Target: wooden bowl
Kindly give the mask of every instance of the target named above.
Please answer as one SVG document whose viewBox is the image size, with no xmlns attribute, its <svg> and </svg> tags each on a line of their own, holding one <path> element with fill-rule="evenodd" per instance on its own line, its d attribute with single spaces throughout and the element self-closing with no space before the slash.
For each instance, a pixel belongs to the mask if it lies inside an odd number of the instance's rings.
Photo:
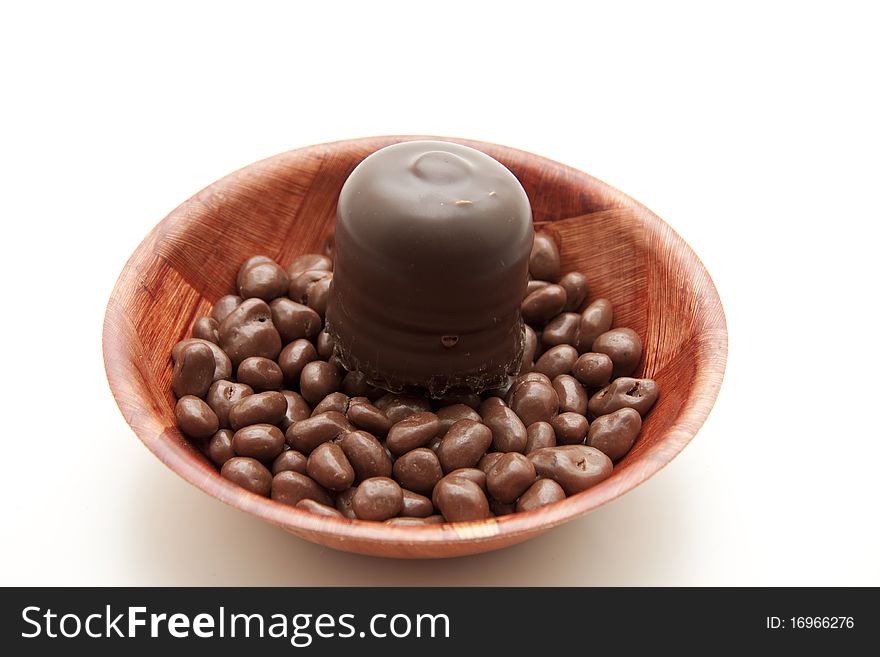
<svg viewBox="0 0 880 657">
<path fill-rule="evenodd" d="M 251 493 L 220 477 L 215 466 L 183 437 L 175 425 L 170 350 L 175 343 L 187 336 L 195 319 L 208 313 L 215 299 L 233 291 L 237 268 L 249 256 L 266 253 L 284 265 L 300 253 L 322 251 L 334 227 L 337 196 L 346 177 L 363 158 L 383 146 L 406 140 L 427 138 L 394 136 L 351 140 L 313 146 L 277 155 L 233 173 L 196 194 L 159 223 L 138 247 L 122 271 L 108 304 L 103 331 L 104 364 L 113 394 L 128 424 L 155 455 L 187 481 L 222 501 L 309 540 L 340 550 L 391 557 L 449 557 L 483 552 L 518 543 L 583 514 L 634 488 L 664 466 L 689 442 L 710 412 L 722 380 L 726 362 L 727 334 L 722 305 L 708 273 L 689 246 L 662 220 L 631 198 L 585 173 L 525 152 L 481 142 L 449 139 L 480 149 L 504 163 L 522 183 L 531 201 L 536 224 L 551 225 L 563 237 L 563 270 L 581 270 L 591 283 L 590 299 L 604 296 L 613 302 L 616 326 L 630 326 L 643 337 L 645 352 L 638 376 L 657 379 L 662 396 L 647 417 L 636 445 L 615 467 L 611 477 L 593 488 L 542 509 L 479 522 L 411 527 L 320 517 Z"/>
</svg>

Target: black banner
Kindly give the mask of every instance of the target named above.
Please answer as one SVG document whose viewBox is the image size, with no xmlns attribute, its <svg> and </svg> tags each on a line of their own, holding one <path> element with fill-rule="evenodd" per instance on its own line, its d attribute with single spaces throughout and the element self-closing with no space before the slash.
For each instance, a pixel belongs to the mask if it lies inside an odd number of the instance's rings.
<svg viewBox="0 0 880 657">
<path fill-rule="evenodd" d="M 507 588 L 485 589 L 451 588 L 322 588 L 270 589 L 20 588 L 2 590 L 2 646 L 20 654 L 36 649 L 38 654 L 60 654 L 81 649 L 90 655 L 117 655 L 131 646 L 159 649 L 164 654 L 193 654 L 193 650 L 210 650 L 212 655 L 241 654 L 241 650 L 258 650 L 261 655 L 299 654 L 326 655 L 381 651 L 387 654 L 433 655 L 485 646 L 514 655 L 562 650 L 567 654 L 588 654 L 598 647 L 631 648 L 648 644 L 664 650 L 696 649 L 712 655 L 721 647 L 730 650 L 755 648 L 834 650 L 837 655 L 880 638 L 876 589 L 661 589 Z"/>
</svg>

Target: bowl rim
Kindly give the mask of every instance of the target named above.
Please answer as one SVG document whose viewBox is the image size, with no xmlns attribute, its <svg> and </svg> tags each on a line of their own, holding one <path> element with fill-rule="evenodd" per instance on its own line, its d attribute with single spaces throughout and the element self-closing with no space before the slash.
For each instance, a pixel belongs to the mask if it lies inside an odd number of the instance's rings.
<svg viewBox="0 0 880 657">
<path fill-rule="evenodd" d="M 374 544 L 426 546 L 463 542 L 470 544 L 506 538 L 509 545 L 519 536 L 539 533 L 583 515 L 638 486 L 666 465 L 689 443 L 707 418 L 717 397 L 725 372 L 728 340 L 725 315 L 715 285 L 696 253 L 669 225 L 636 200 L 595 177 L 564 164 L 518 149 L 476 140 L 425 135 L 390 135 L 334 141 L 291 150 L 260 160 L 219 179 L 170 212 L 139 244 L 119 275 L 106 308 L 102 338 L 104 365 L 111 391 L 125 419 L 142 443 L 173 471 L 198 488 L 225 503 L 299 535 L 321 534 L 332 547 L 334 538 L 342 546 L 346 541 L 359 540 Z M 168 429 L 151 413 L 138 403 L 138 395 L 127 376 L 137 364 L 119 364 L 129 359 L 123 339 L 115 327 L 127 317 L 118 299 L 120 291 L 140 285 L 136 258 L 185 213 L 187 205 L 200 194 L 221 190 L 239 172 L 264 169 L 292 156 L 316 149 L 368 148 L 374 145 L 416 139 L 427 139 L 456 142 L 541 163 L 568 176 L 589 180 L 592 187 L 609 203 L 632 210 L 643 224 L 646 238 L 659 237 L 676 249 L 677 256 L 690 270 L 699 272 L 706 278 L 699 297 L 718 310 L 706 317 L 695 348 L 705 352 L 695 376 L 694 385 L 671 426 L 625 470 L 578 494 L 542 508 L 479 521 L 418 526 L 396 525 L 316 515 L 250 492 L 221 477 L 213 467 L 197 461 L 189 450 L 168 434 Z"/>
</svg>

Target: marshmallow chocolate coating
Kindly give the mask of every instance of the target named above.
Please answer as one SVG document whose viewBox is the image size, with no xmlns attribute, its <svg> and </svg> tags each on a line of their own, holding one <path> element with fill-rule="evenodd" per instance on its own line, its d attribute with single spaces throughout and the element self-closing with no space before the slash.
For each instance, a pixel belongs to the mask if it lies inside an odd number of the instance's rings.
<svg viewBox="0 0 880 657">
<path fill-rule="evenodd" d="M 510 171 L 488 155 L 460 144 L 432 141 L 414 141 L 391 145 L 370 155 L 356 167 L 342 188 L 337 208 L 336 259 L 326 315 L 327 331 L 336 340 L 336 354 L 346 369 L 361 371 L 370 384 L 393 391 L 419 387 L 435 398 L 455 389 L 476 392 L 501 385 L 519 368 L 523 347 L 523 326 L 519 308 L 527 286 L 529 258 L 534 236 L 530 203 L 520 183 Z"/>
</svg>

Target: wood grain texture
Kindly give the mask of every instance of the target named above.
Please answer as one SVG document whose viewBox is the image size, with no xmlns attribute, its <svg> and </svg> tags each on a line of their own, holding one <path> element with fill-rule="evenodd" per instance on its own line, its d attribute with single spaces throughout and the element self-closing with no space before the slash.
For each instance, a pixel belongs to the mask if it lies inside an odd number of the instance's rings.
<svg viewBox="0 0 880 657">
<path fill-rule="evenodd" d="M 419 527 L 398 527 L 317 516 L 250 493 L 221 478 L 212 464 L 180 434 L 174 422 L 170 351 L 174 343 L 187 336 L 194 319 L 207 313 L 215 300 L 233 289 L 237 268 L 249 255 L 266 254 L 285 264 L 298 254 L 322 250 L 333 229 L 337 196 L 346 177 L 364 157 L 383 146 L 424 136 L 394 136 L 335 142 L 287 152 L 237 171 L 193 196 L 157 225 L 133 254 L 120 275 L 106 310 L 103 338 L 105 365 L 112 392 L 125 418 L 145 445 L 184 479 L 222 501 L 312 541 L 342 550 L 391 557 L 448 557 L 488 551 L 519 542 L 587 512 L 637 486 L 671 460 L 693 437 L 710 411 L 722 381 L 727 355 L 727 332 L 722 306 L 710 277 L 692 250 L 667 224 L 631 198 L 587 174 L 525 152 L 481 142 L 443 138 L 478 148 L 507 165 L 522 183 L 530 199 L 536 224 L 552 227 L 563 238 L 563 269 L 583 271 L 591 283 L 590 300 L 603 296 L 614 302 L 615 324 L 633 327 L 644 338 L 645 352 L 639 372 L 660 382 L 661 397 L 645 421 L 639 440 L 607 480 L 589 490 L 543 509 L 481 522 Z"/>
</svg>

